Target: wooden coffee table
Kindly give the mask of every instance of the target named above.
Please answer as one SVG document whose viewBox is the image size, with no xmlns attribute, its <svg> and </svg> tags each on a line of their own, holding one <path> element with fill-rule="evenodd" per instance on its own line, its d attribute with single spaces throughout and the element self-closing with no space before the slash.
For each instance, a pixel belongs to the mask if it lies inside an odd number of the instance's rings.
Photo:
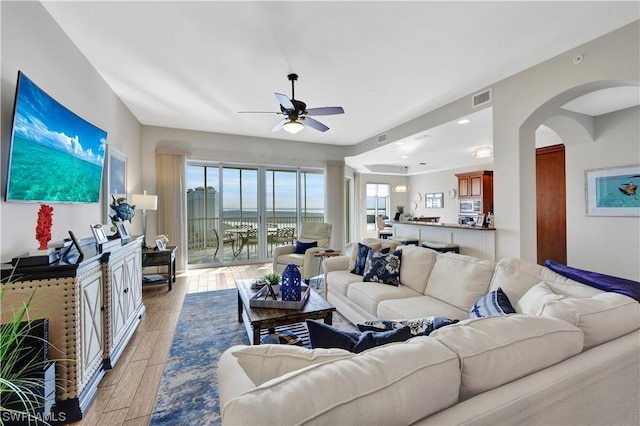
<svg viewBox="0 0 640 426">
<path fill-rule="evenodd" d="M 251 307 L 249 300 L 258 290 L 251 289 L 251 283 L 255 280 L 251 279 L 236 280 L 236 285 L 238 292 L 238 322 L 244 322 L 251 344 L 260 345 L 260 333 L 262 329 L 272 329 L 278 326 L 303 322 L 307 319 L 323 319 L 325 324 L 332 325 L 332 312 L 337 309 L 328 302 L 313 289 L 310 289 L 310 294 L 308 300 L 302 309 L 285 309 L 259 308 Z"/>
</svg>

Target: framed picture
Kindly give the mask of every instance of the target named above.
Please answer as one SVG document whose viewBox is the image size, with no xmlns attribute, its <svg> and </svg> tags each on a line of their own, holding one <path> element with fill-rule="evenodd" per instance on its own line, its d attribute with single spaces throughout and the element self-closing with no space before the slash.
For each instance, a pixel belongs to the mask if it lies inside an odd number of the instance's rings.
<svg viewBox="0 0 640 426">
<path fill-rule="evenodd" d="M 425 207 L 428 208 L 444 208 L 444 193 L 440 192 L 441 193 L 425 193 Z"/>
<path fill-rule="evenodd" d="M 112 195 L 115 195 L 116 199 L 120 197 L 126 197 L 127 191 L 126 185 L 127 179 L 127 159 L 126 155 L 107 144 L 107 155 L 105 187 L 105 201 L 106 215 L 105 222 L 109 224 L 109 218 L 115 213 L 110 209 L 110 205 L 112 202 Z"/>
<path fill-rule="evenodd" d="M 164 242 L 161 240 L 156 240 L 155 242 L 158 250 L 166 250 L 166 246 Z"/>
<path fill-rule="evenodd" d="M 129 241 L 130 237 L 130 235 L 125 225 L 125 221 L 117 221 L 116 224 L 117 229 L 120 236 L 120 237 L 124 243 L 125 242 Z"/>
<path fill-rule="evenodd" d="M 107 242 L 108 240 L 104 229 L 102 225 L 103 224 L 94 224 L 96 225 L 91 225 L 91 229 L 96 240 L 97 245 L 98 244 L 102 244 Z"/>
<path fill-rule="evenodd" d="M 586 202 L 586 216 L 640 216 L 640 192 L 638 188 L 640 184 L 640 165 L 590 170 L 585 170 Z"/>
</svg>

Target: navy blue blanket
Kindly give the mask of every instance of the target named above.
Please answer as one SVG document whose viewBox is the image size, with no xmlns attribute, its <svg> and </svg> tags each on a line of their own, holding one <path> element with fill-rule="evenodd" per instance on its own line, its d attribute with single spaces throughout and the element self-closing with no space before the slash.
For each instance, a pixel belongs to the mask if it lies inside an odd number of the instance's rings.
<svg viewBox="0 0 640 426">
<path fill-rule="evenodd" d="M 544 266 L 559 274 L 578 282 L 588 285 L 601 290 L 611 292 L 616 292 L 630 297 L 640 302 L 640 282 L 590 271 L 573 268 L 556 262 L 551 260 L 546 260 Z"/>
</svg>

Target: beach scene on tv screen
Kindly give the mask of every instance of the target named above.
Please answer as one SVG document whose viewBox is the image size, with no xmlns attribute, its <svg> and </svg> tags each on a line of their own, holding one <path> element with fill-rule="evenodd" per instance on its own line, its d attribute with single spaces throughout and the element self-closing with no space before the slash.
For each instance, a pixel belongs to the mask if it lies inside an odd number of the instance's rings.
<svg viewBox="0 0 640 426">
<path fill-rule="evenodd" d="M 99 201 L 107 133 L 73 113 L 53 99 L 22 74 L 20 79 L 16 101 L 7 193 L 7 200 L 20 201 L 75 202 L 86 203 L 95 203 Z"/>
</svg>

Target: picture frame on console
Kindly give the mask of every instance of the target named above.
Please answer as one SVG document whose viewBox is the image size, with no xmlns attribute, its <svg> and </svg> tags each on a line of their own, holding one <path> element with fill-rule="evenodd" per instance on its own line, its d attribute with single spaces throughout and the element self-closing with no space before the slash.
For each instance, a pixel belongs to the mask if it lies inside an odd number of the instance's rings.
<svg viewBox="0 0 640 426">
<path fill-rule="evenodd" d="M 116 223 L 116 227 L 123 243 L 127 243 L 130 239 L 130 235 L 128 229 L 127 229 L 124 221 L 117 221 Z"/>
<path fill-rule="evenodd" d="M 585 190 L 586 216 L 640 216 L 640 165 L 624 166 L 589 170 L 585 170 Z"/>
<path fill-rule="evenodd" d="M 155 241 L 157 249 L 160 250 L 166 250 L 166 244 L 161 240 L 159 239 Z"/>
<path fill-rule="evenodd" d="M 91 225 L 91 229 L 94 236 L 97 244 L 103 244 L 109 241 L 108 240 L 104 228 L 101 224 L 93 224 L 95 225 Z"/>
<path fill-rule="evenodd" d="M 109 221 L 110 216 L 114 213 L 110 207 L 112 200 L 111 195 L 115 196 L 116 199 L 122 197 L 126 198 L 127 190 L 126 184 L 127 180 L 127 156 L 118 150 L 107 144 L 107 157 L 105 187 L 105 192 L 106 196 L 104 197 L 105 207 L 105 222 Z"/>
</svg>

